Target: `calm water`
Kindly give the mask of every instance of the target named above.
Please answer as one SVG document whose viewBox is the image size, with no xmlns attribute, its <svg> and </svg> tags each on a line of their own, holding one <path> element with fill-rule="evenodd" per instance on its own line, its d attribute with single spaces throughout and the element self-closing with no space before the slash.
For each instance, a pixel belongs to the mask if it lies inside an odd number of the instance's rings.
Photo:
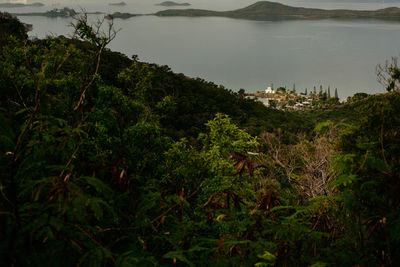
<svg viewBox="0 0 400 267">
<path fill-rule="evenodd" d="M 261 22 L 220 18 L 162 18 L 151 16 L 146 16 L 116 21 L 116 27 L 122 29 L 115 40 L 110 44 L 110 48 L 124 53 L 130 56 L 134 54 L 138 55 L 140 60 L 152 62 L 162 65 L 168 65 L 176 72 L 181 72 L 192 77 L 200 77 L 234 90 L 241 88 L 251 91 L 261 90 L 273 82 L 275 86 L 286 86 L 291 88 L 295 82 L 297 90 L 310 89 L 321 84 L 326 88 L 329 84 L 332 92 L 337 87 L 341 98 L 359 92 L 375 93 L 383 91 L 382 86 L 376 82 L 375 68 L 377 64 L 400 54 L 400 23 L 373 21 L 307 21 Z M 71 32 L 69 19 L 36 17 L 20 17 L 22 21 L 33 24 L 34 28 L 30 35 L 41 37 L 50 34 L 67 34 Z M 316 2 L 287 0 L 282 2 L 294 5 L 327 8 L 375 9 L 382 7 L 382 2 L 377 1 L 351 2 L 339 1 L 335 2 L 321 1 Z M 179 2 L 191 2 L 193 7 L 216 9 L 232 9 L 242 7 L 255 1 L 246 0 L 187 0 Z M 126 1 L 129 5 L 122 10 L 139 13 L 149 13 L 161 10 L 153 4 L 162 1 L 142 0 Z M 106 6 L 108 2 L 93 4 L 89 1 L 80 4 L 90 11 L 114 11 L 122 8 L 113 8 Z M 399 2 L 386 2 L 385 5 L 400 6 Z M 39 9 L 43 10 L 51 8 L 47 6 Z M 24 11 L 31 11 L 29 7 Z"/>
</svg>

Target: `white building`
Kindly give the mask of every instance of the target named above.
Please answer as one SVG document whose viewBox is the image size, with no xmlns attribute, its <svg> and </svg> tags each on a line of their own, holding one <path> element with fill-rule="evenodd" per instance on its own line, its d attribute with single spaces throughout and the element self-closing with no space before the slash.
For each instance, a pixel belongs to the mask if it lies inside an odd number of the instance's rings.
<svg viewBox="0 0 400 267">
<path fill-rule="evenodd" d="M 274 94 L 276 92 L 270 87 L 268 87 L 265 91 L 265 93 L 268 93 L 266 94 L 270 93 Z"/>
</svg>

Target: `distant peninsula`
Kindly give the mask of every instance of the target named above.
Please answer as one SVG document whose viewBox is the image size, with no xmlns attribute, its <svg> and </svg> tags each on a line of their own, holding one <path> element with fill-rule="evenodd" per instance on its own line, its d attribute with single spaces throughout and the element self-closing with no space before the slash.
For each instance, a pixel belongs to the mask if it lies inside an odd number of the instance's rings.
<svg viewBox="0 0 400 267">
<path fill-rule="evenodd" d="M 30 4 L 14 3 L 0 3 L 0 7 L 5 8 L 9 8 L 26 7 L 30 7 L 28 6 L 35 7 L 40 7 L 44 6 L 44 4 L 39 2 L 37 2 Z"/>
<path fill-rule="evenodd" d="M 330 19 L 344 19 L 348 20 L 359 19 L 372 19 L 396 21 L 400 21 L 400 8 L 393 7 L 371 11 L 347 10 L 342 9 L 332 10 L 328 10 L 309 8 L 293 7 L 278 3 L 266 1 L 261 1 L 247 7 L 231 11 L 216 11 L 197 9 L 169 9 L 155 13 L 156 16 L 184 16 L 188 17 L 213 16 L 262 21 L 287 20 L 307 20 Z"/>
<path fill-rule="evenodd" d="M 13 15 L 20 16 L 39 16 L 55 18 L 56 17 L 73 17 L 79 14 L 80 14 L 73 9 L 71 8 L 65 7 L 61 9 L 54 9 L 50 11 L 44 12 L 22 13 L 17 14 L 13 14 Z M 94 14 L 99 15 L 104 14 L 105 19 L 111 20 L 112 19 L 127 19 L 133 17 L 138 16 L 138 14 L 127 13 L 115 12 L 112 14 L 107 14 L 103 12 L 87 12 L 87 14 Z"/>
<path fill-rule="evenodd" d="M 116 13 L 106 15 L 105 18 L 109 20 L 114 19 L 127 19 L 138 15 L 130 13 L 128 13 L 114 12 Z"/>
<path fill-rule="evenodd" d="M 44 12 L 40 12 L 24 13 L 14 14 L 12 15 L 21 16 L 35 16 L 54 17 L 72 17 L 78 14 L 74 9 L 66 7 L 59 9 L 57 8 L 50 11 Z"/>
<path fill-rule="evenodd" d="M 128 5 L 124 2 L 121 2 L 117 3 L 109 3 L 109 6 L 124 6 Z"/>
<path fill-rule="evenodd" d="M 158 6 L 167 6 L 165 7 L 174 6 L 190 6 L 190 3 L 179 3 L 171 1 L 164 1 L 164 2 L 156 4 Z"/>
</svg>

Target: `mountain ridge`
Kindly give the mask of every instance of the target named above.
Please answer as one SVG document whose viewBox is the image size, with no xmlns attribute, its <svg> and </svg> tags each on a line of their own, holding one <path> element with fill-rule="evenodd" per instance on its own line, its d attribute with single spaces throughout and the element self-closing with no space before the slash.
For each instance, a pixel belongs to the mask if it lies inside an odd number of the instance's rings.
<svg viewBox="0 0 400 267">
<path fill-rule="evenodd" d="M 253 20 L 269 21 L 274 20 L 300 20 L 333 19 L 374 19 L 385 20 L 400 21 L 400 8 L 392 7 L 372 11 L 358 10 L 351 10 L 341 9 L 329 10 L 312 8 L 294 7 L 275 2 L 265 1 L 259 1 L 249 6 L 231 11 L 216 11 L 200 9 L 169 9 L 155 13 L 156 16 L 186 16 L 190 17 L 203 16 L 214 16 L 234 18 Z"/>
</svg>

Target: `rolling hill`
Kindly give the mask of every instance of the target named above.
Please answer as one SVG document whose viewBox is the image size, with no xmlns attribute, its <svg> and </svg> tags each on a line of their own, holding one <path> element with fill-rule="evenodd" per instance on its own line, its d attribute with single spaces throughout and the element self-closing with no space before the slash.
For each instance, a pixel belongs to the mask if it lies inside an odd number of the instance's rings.
<svg viewBox="0 0 400 267">
<path fill-rule="evenodd" d="M 186 9 L 182 10 L 171 9 L 157 12 L 155 16 L 185 16 L 189 17 L 210 16 L 216 16 L 234 18 L 265 21 L 282 20 L 302 20 L 325 19 L 344 19 L 348 20 L 353 19 L 370 19 L 389 20 L 396 21 L 400 20 L 400 8 L 393 7 L 371 11 L 349 10 L 340 9 L 334 10 L 328 10 L 308 8 L 293 7 L 278 3 L 266 1 L 260 1 L 247 7 L 231 11 L 216 11 L 196 9 Z"/>
</svg>

